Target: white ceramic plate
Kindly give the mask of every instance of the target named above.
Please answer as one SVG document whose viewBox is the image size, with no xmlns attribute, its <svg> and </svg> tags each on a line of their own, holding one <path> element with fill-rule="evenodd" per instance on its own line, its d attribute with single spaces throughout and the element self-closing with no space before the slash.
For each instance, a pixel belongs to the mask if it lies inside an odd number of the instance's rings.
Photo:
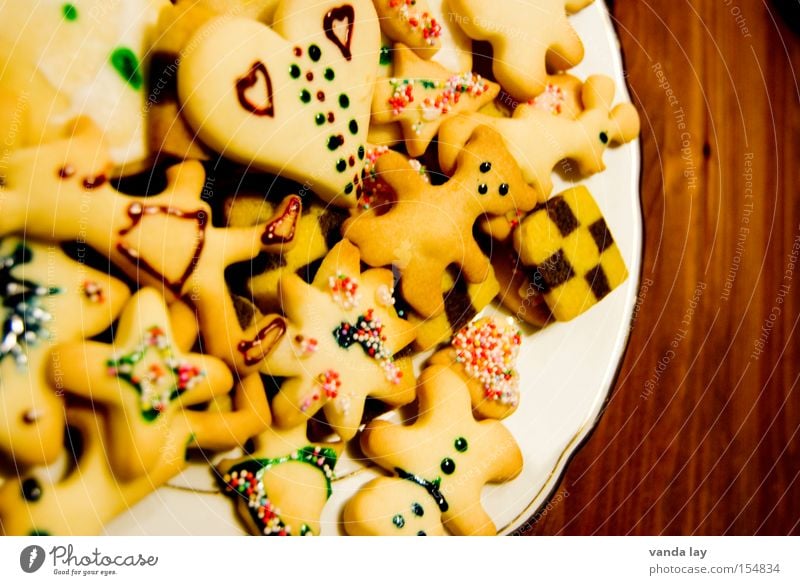
<svg viewBox="0 0 800 585">
<path fill-rule="evenodd" d="M 555 490 L 568 462 L 594 426 L 612 386 L 626 346 L 631 318 L 639 285 L 642 245 L 642 219 L 639 194 L 640 157 L 638 140 L 606 152 L 607 171 L 582 182 L 596 197 L 631 273 L 627 281 L 592 310 L 571 322 L 555 324 L 534 335 L 527 329 L 519 361 L 522 389 L 521 406 L 505 422 L 519 443 L 524 454 L 524 468 L 520 476 L 507 484 L 487 486 L 482 502 L 504 535 L 524 526 Z M 121 535 L 224 535 L 244 533 L 229 499 L 220 495 L 208 466 L 199 463 L 109 524 L 106 532 Z M 593 73 L 602 73 L 614 78 L 618 89 L 617 101 L 630 101 L 625 83 L 618 39 L 603 1 L 599 0 L 571 19 L 587 48 L 584 62 L 572 72 L 582 79 Z M 337 466 L 338 479 L 323 517 L 323 534 L 341 534 L 340 517 L 344 504 L 358 488 L 378 474 L 344 455 Z M 554 194 L 567 186 L 556 176 Z M 443 58 L 449 62 L 455 57 L 451 51 Z"/>
</svg>

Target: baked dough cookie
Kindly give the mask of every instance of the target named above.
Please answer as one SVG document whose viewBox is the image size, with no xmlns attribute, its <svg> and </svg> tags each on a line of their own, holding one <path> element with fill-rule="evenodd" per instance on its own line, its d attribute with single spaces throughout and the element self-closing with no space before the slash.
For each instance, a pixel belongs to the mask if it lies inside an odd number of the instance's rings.
<svg viewBox="0 0 800 585">
<path fill-rule="evenodd" d="M 581 89 L 582 111 L 576 119 L 552 114 L 544 108 L 526 104 L 517 107 L 512 118 L 498 118 L 476 113 L 459 115 L 443 123 L 439 137 L 439 160 L 443 171 L 450 172 L 454 167 L 461 149 L 478 125 L 489 125 L 502 135 L 506 146 L 510 150 L 523 172 L 525 179 L 543 197 L 548 197 L 553 188 L 551 173 L 561 159 L 569 159 L 577 163 L 578 170 L 584 177 L 604 170 L 603 154 L 609 145 L 628 142 L 638 137 L 640 126 L 639 117 L 633 105 L 625 102 L 612 107 L 615 90 L 614 83 L 610 78 L 600 75 L 590 76 Z"/>
<path fill-rule="evenodd" d="M 0 14 L 0 60 L 7 59 L 12 66 L 23 67 L 29 76 L 32 68 L 43 76 L 55 91 L 55 96 L 69 104 L 66 110 L 50 110 L 51 103 L 41 104 L 52 118 L 47 121 L 60 129 L 77 115 L 87 115 L 101 128 L 110 147 L 111 158 L 116 168 L 125 172 L 135 169 L 149 157 L 142 112 L 147 108 L 148 95 L 146 81 L 149 51 L 152 33 L 160 11 L 170 3 L 166 0 L 127 0 L 123 2 L 108 2 L 101 0 L 39 0 L 33 3 L 26 0 L 10 0 L 3 3 Z M 42 102 L 43 96 L 34 94 L 30 98 L 35 102 Z"/>
<path fill-rule="evenodd" d="M 244 331 L 240 325 L 223 276 L 227 266 L 254 258 L 262 251 L 279 252 L 293 246 L 296 223 L 302 210 L 298 196 L 286 197 L 270 221 L 246 228 L 217 228 L 212 225 L 210 205 L 201 200 L 205 176 L 202 166 L 194 161 L 171 167 L 167 172 L 167 187 L 163 193 L 147 197 L 132 197 L 119 192 L 107 181 L 108 161 L 102 139 L 96 127 L 85 119 L 79 119 L 72 138 L 13 153 L 9 164 L 0 228 L 0 234 L 23 231 L 29 236 L 61 241 L 77 240 L 106 255 L 132 278 L 143 284 L 161 288 L 170 300 L 183 296 L 191 300 L 197 308 L 203 332 L 206 351 L 224 359 L 242 375 L 256 370 L 260 360 L 283 331 L 282 318 L 269 315 Z"/>
<path fill-rule="evenodd" d="M 320 515 L 331 494 L 333 473 L 342 444 L 321 444 L 311 443 L 306 436 L 306 425 L 299 425 L 293 429 L 285 430 L 270 428 L 254 438 L 255 449 L 249 456 L 233 460 L 229 459 L 223 460 L 217 467 L 220 481 L 227 495 L 234 499 L 238 513 L 252 534 L 271 536 L 303 536 L 320 534 Z"/>
<path fill-rule="evenodd" d="M 46 376 L 50 364 L 58 373 L 66 364 L 51 363 L 50 350 L 54 344 L 94 336 L 110 326 L 130 296 L 127 286 L 121 281 L 69 258 L 57 245 L 40 243 L 15 237 L 9 237 L 0 241 L 0 298 L 2 302 L 2 331 L 0 337 L 0 449 L 18 466 L 52 463 L 62 449 L 64 421 L 64 407 L 58 375 L 52 384 Z"/>
<path fill-rule="evenodd" d="M 365 454 L 381 467 L 396 474 L 400 479 L 412 482 L 424 488 L 436 502 L 446 527 L 456 535 L 492 535 L 496 533 L 495 525 L 480 503 L 481 491 L 486 483 L 507 481 L 517 476 L 522 467 L 522 455 L 511 433 L 499 422 L 492 420 L 477 422 L 473 418 L 469 391 L 464 380 L 447 366 L 433 365 L 422 371 L 418 384 L 419 416 L 410 427 L 378 420 L 368 423 L 361 437 L 361 445 Z"/>
<path fill-rule="evenodd" d="M 440 291 L 443 275 L 450 264 L 458 264 L 467 282 L 477 283 L 485 281 L 490 273 L 490 263 L 474 240 L 472 232 L 476 220 L 487 215 L 501 215 L 516 209 L 531 210 L 537 201 L 536 193 L 527 185 L 517 165 L 496 132 L 486 127 L 478 127 L 458 157 L 457 170 L 448 182 L 440 186 L 433 186 L 423 181 L 402 155 L 390 151 L 377 159 L 377 172 L 396 194 L 396 201 L 390 209 L 381 215 L 374 209 L 350 219 L 344 224 L 344 235 L 360 248 L 363 260 L 371 266 L 395 265 L 401 276 L 400 284 L 403 298 L 424 317 L 434 317 L 444 312 L 444 302 Z"/>
<path fill-rule="evenodd" d="M 519 320 L 538 328 L 542 328 L 551 322 L 553 318 L 540 290 L 531 283 L 526 274 L 526 270 L 520 261 L 519 256 L 510 243 L 504 244 L 492 255 L 492 263 L 500 290 L 497 296 L 498 300 Z"/>
<path fill-rule="evenodd" d="M 288 322 L 286 336 L 264 362 L 264 373 L 286 378 L 272 403 L 273 415 L 278 427 L 289 428 L 302 424 L 322 408 L 330 426 L 345 441 L 355 436 L 361 422 L 366 397 L 374 397 L 396 408 L 414 400 L 414 378 L 409 358 L 394 360 L 394 355 L 414 340 L 413 326 L 398 317 L 394 305 L 392 272 L 384 269 L 373 269 L 361 272 L 359 250 L 345 239 L 330 250 L 311 285 L 294 274 L 285 275 L 280 282 L 280 298 Z"/>
<path fill-rule="evenodd" d="M 554 317 L 561 321 L 570 320 L 589 309 L 625 281 L 628 275 L 625 263 L 601 212 L 590 192 L 582 185 L 557 195 L 538 207 L 524 220 L 514 235 L 514 245 L 526 270 L 530 282 L 543 296 Z"/>
<path fill-rule="evenodd" d="M 231 159 L 308 184 L 324 201 L 351 208 L 356 202 L 365 152 L 370 105 L 377 71 L 380 34 L 377 16 L 370 0 L 353 0 L 344 4 L 331 0 L 284 0 L 277 8 L 272 29 L 251 19 L 222 16 L 209 21 L 190 41 L 196 48 L 186 53 L 178 71 L 178 90 L 185 117 L 206 144 Z"/>
<path fill-rule="evenodd" d="M 473 412 L 477 418 L 503 419 L 512 414 L 519 404 L 519 376 L 516 366 L 522 339 L 520 330 L 510 322 L 491 317 L 486 317 L 466 325 L 455 334 L 449 346 L 433 355 L 429 363 L 449 366 L 466 380 L 472 403 Z"/>
<path fill-rule="evenodd" d="M 61 364 L 60 383 L 67 392 L 105 406 L 109 420 L 109 456 L 116 475 L 125 480 L 145 474 L 157 464 L 161 446 L 174 420 L 184 416 L 184 407 L 203 403 L 229 391 L 233 384 L 233 378 L 224 363 L 213 357 L 197 354 L 186 354 L 177 347 L 172 338 L 170 320 L 162 297 L 154 288 L 143 288 L 133 297 L 122 313 L 113 345 L 93 341 L 66 343 L 53 348 L 51 363 Z M 51 379 L 60 373 L 52 366 Z"/>
<path fill-rule="evenodd" d="M 430 11 L 427 0 L 372 0 L 378 15 L 382 32 L 392 40 L 403 43 L 425 60 L 431 58 L 441 47 L 442 26 Z"/>
<path fill-rule="evenodd" d="M 343 512 L 344 528 L 350 536 L 444 536 L 445 532 L 441 519 L 441 512 L 436 501 L 425 488 L 414 482 L 394 477 L 381 477 L 373 480 L 363 486 L 346 504 Z"/>
<path fill-rule="evenodd" d="M 576 66 L 583 58 L 584 52 L 582 42 L 568 21 L 567 14 L 578 12 L 594 0 L 506 0 L 500 4 L 477 0 L 450 0 L 455 16 L 455 20 L 465 33 L 473 39 L 491 43 L 493 50 L 493 72 L 496 79 L 507 92 L 519 99 L 530 100 L 543 91 L 548 81 L 547 64 L 558 72 Z"/>
<path fill-rule="evenodd" d="M 441 124 L 458 113 L 474 112 L 493 100 L 499 92 L 500 86 L 470 71 L 458 73 L 452 72 L 436 62 L 423 60 L 402 43 L 396 43 L 394 50 L 394 71 L 392 77 L 378 80 L 372 102 L 372 121 L 380 125 L 397 123 L 401 126 L 407 152 L 412 157 L 422 156 L 437 133 Z"/>
<path fill-rule="evenodd" d="M 237 388 L 234 398 L 234 410 L 230 412 L 204 412 L 184 411 L 170 423 L 162 443 L 156 448 L 157 462 L 146 474 L 127 481 L 116 476 L 109 462 L 113 449 L 109 443 L 110 425 L 104 418 L 88 408 L 74 408 L 67 411 L 67 421 L 71 429 L 67 443 L 67 457 L 76 459 L 63 476 L 52 478 L 37 469 L 8 481 L 0 487 L 0 534 L 26 536 L 49 535 L 73 536 L 99 534 L 106 523 L 163 485 L 186 467 L 186 448 L 190 446 L 212 449 L 229 449 L 241 445 L 250 437 L 263 431 L 269 424 L 269 411 L 263 386 L 257 374 L 247 377 Z"/>
</svg>

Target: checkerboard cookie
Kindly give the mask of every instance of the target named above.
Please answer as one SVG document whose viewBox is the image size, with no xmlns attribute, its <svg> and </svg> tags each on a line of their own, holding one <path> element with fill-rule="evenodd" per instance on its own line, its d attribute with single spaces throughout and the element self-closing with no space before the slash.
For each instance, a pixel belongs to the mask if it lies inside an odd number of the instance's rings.
<svg viewBox="0 0 800 585">
<path fill-rule="evenodd" d="M 543 296 L 553 316 L 559 321 L 568 321 L 586 311 L 624 282 L 628 275 L 623 258 L 594 199 L 585 187 L 579 186 L 557 195 L 538 207 L 524 220 L 514 235 L 514 245 L 525 268 L 529 281 Z"/>
</svg>

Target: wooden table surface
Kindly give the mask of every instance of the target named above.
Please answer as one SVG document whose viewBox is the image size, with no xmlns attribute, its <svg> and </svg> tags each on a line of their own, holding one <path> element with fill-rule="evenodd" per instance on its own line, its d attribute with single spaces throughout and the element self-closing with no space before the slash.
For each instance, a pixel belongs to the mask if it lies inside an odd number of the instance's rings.
<svg viewBox="0 0 800 585">
<path fill-rule="evenodd" d="M 643 171 L 642 197 L 645 225 L 643 282 L 630 342 L 616 387 L 596 431 L 571 463 L 551 505 L 543 511 L 529 534 L 588 534 L 751 535 L 800 533 L 800 346 L 797 329 L 800 310 L 800 97 L 800 39 L 771 3 L 758 0 L 627 0 L 610 3 L 623 47 L 631 92 L 642 116 Z M 794 10 L 793 24 L 800 25 L 800 10 Z"/>
</svg>

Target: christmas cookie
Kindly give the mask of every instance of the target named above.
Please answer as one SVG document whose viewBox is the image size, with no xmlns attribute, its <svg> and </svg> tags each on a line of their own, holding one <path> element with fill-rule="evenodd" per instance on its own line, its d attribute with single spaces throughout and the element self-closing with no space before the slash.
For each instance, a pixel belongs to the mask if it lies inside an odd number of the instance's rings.
<svg viewBox="0 0 800 585">
<path fill-rule="evenodd" d="M 393 275 L 388 269 L 373 269 L 361 272 L 359 250 L 346 240 L 331 249 L 310 286 L 295 274 L 287 274 L 280 280 L 279 293 L 288 324 L 286 336 L 264 362 L 264 373 L 286 378 L 272 404 L 274 418 L 279 427 L 290 428 L 303 423 L 322 408 L 329 424 L 342 439 L 349 440 L 355 435 L 361 422 L 365 400 L 369 395 L 397 408 L 414 400 L 414 383 L 410 360 L 406 358 L 395 360 L 394 355 L 414 340 L 413 326 L 398 317 L 394 307 Z"/>
<path fill-rule="evenodd" d="M 233 460 L 224 460 L 216 467 L 225 493 L 235 501 L 238 512 L 250 532 L 255 535 L 278 536 L 303 536 L 320 534 L 320 517 L 323 509 L 332 492 L 333 473 L 342 444 L 314 444 L 307 439 L 305 424 L 288 430 L 268 429 L 254 438 L 255 449 L 249 456 Z"/>
<path fill-rule="evenodd" d="M 441 46 L 442 26 L 432 13 L 426 0 L 372 0 L 379 18 L 382 32 L 392 40 L 403 43 L 416 53 L 422 58 L 428 59 L 436 53 Z"/>
<path fill-rule="evenodd" d="M 93 119 L 104 134 L 110 147 L 111 159 L 118 170 L 127 171 L 143 162 L 149 155 L 146 143 L 143 113 L 148 104 L 147 72 L 149 51 L 153 30 L 161 10 L 170 4 L 167 0 L 130 0 L 108 3 L 91 0 L 43 0 L 32 4 L 25 0 L 13 0 L 4 3 L 0 12 L 0 51 L 5 46 L 7 54 L 1 56 L 26 68 L 29 76 L 31 66 L 55 89 L 57 98 L 67 101 L 69 107 L 48 122 L 60 128 L 76 116 L 85 115 Z M 41 101 L 42 95 L 33 94 L 33 101 Z"/>
<path fill-rule="evenodd" d="M 474 112 L 493 100 L 499 92 L 499 86 L 470 71 L 455 74 L 436 62 L 423 60 L 403 44 L 399 43 L 394 48 L 394 71 L 392 77 L 378 80 L 372 102 L 372 121 L 380 125 L 394 123 L 400 124 L 408 153 L 412 158 L 423 155 L 431 141 L 438 132 L 440 125 L 456 114 L 464 112 Z"/>
<path fill-rule="evenodd" d="M 51 359 L 50 350 L 54 344 L 94 336 L 109 327 L 131 295 L 125 284 L 105 273 L 96 270 L 68 257 L 58 246 L 10 236 L 0 241 L 0 296 L 2 300 L 2 328 L 0 353 L 0 450 L 19 466 L 52 463 L 62 448 L 64 420 L 63 389 L 60 385 L 60 371 L 67 365 Z M 52 381 L 47 378 L 47 367 L 52 367 L 57 375 Z"/>
<path fill-rule="evenodd" d="M 510 243 L 504 243 L 493 253 L 492 262 L 500 290 L 497 298 L 513 315 L 517 319 L 539 328 L 546 326 L 553 318 L 539 288 L 535 287 L 527 277 L 525 267 L 521 264 L 519 256 Z"/>
<path fill-rule="evenodd" d="M 529 281 L 543 296 L 555 319 L 563 321 L 570 320 L 589 309 L 625 281 L 628 275 L 624 261 L 609 229 L 594 199 L 585 187 L 579 186 L 557 195 L 538 207 L 524 220 L 514 235 L 514 245 L 525 268 Z"/>
<path fill-rule="evenodd" d="M 509 321 L 488 317 L 468 324 L 455 333 L 449 347 L 438 352 L 431 357 L 431 363 L 436 364 L 449 365 L 465 379 L 471 396 L 473 411 L 477 418 L 504 419 L 515 411 L 519 403 L 519 376 L 516 365 L 522 339 L 521 332 Z"/>
<path fill-rule="evenodd" d="M 442 536 L 446 533 L 442 524 L 438 498 L 434 498 L 426 488 L 414 482 L 394 477 L 390 478 L 382 477 L 371 481 L 362 487 L 345 506 L 343 514 L 345 532 L 352 536 Z"/>
<path fill-rule="evenodd" d="M 502 135 L 505 144 L 519 164 L 526 180 L 543 197 L 548 197 L 552 190 L 551 172 L 561 160 L 568 159 L 575 162 L 580 173 L 587 176 L 604 170 L 603 154 L 609 145 L 629 142 L 638 136 L 640 126 L 638 114 L 631 103 L 623 103 L 612 107 L 615 90 L 613 81 L 608 77 L 596 75 L 588 78 L 581 90 L 582 111 L 576 119 L 551 113 L 548 108 L 527 104 L 517 106 L 512 118 L 498 118 L 476 113 L 460 115 L 443 124 L 439 137 L 439 158 L 443 171 L 449 172 L 454 168 L 462 146 L 478 125 L 489 125 Z"/>
<path fill-rule="evenodd" d="M 522 469 L 522 455 L 511 433 L 499 422 L 492 420 L 477 422 L 473 417 L 469 391 L 463 378 L 448 367 L 433 364 L 422 372 L 417 390 L 419 401 L 419 416 L 410 427 L 378 420 L 368 423 L 361 437 L 361 445 L 365 454 L 376 463 L 399 478 L 422 487 L 435 501 L 446 527 L 455 535 L 491 535 L 496 533 L 496 526 L 480 504 L 481 490 L 486 483 L 512 480 Z"/>
<path fill-rule="evenodd" d="M 344 207 L 354 207 L 358 194 L 365 153 L 369 114 L 375 78 L 377 74 L 380 39 L 378 20 L 371 2 L 367 0 L 352 0 L 347 3 L 313 0 L 284 0 L 277 8 L 272 29 L 251 19 L 224 16 L 213 19 L 199 29 L 190 41 L 196 47 L 182 59 L 178 73 L 178 91 L 184 115 L 204 143 L 233 160 L 307 184 L 310 188 L 327 202 Z"/>
<path fill-rule="evenodd" d="M 228 265 L 252 259 L 262 251 L 280 252 L 293 246 L 296 223 L 302 211 L 298 196 L 286 197 L 269 221 L 245 228 L 217 228 L 212 226 L 210 205 L 201 200 L 205 176 L 202 166 L 195 161 L 172 167 L 167 172 L 167 187 L 163 193 L 148 197 L 132 197 L 118 192 L 107 180 L 108 164 L 102 140 L 96 127 L 85 119 L 80 119 L 72 138 L 13 153 L 9 164 L 0 233 L 25 231 L 26 235 L 62 241 L 77 240 L 105 254 L 131 277 L 143 284 L 161 288 L 169 298 L 186 297 L 197 307 L 206 350 L 225 360 L 241 374 L 253 371 L 283 330 L 282 318 L 269 315 L 244 331 L 240 325 L 223 276 Z"/>
<path fill-rule="evenodd" d="M 67 413 L 67 422 L 71 431 L 67 437 L 67 457 L 75 460 L 62 477 L 53 477 L 36 469 L 0 486 L 0 534 L 20 536 L 49 535 L 73 536 L 99 534 L 106 523 L 141 500 L 186 468 L 186 450 L 188 445 L 211 449 L 229 449 L 241 445 L 250 437 L 263 431 L 269 423 L 269 411 L 262 383 L 257 374 L 246 378 L 237 388 L 234 398 L 234 410 L 230 412 L 202 412 L 186 411 L 170 423 L 162 443 L 155 450 L 157 462 L 146 474 L 129 480 L 119 479 L 111 465 L 113 434 L 108 422 L 94 410 L 86 408 L 71 409 Z M 135 452 L 126 455 L 135 457 Z"/>
<path fill-rule="evenodd" d="M 433 186 L 422 180 L 402 155 L 389 151 L 376 162 L 378 175 L 395 191 L 397 202 L 380 216 L 377 209 L 350 219 L 344 224 L 344 235 L 360 248 L 363 260 L 371 266 L 394 265 L 401 275 L 400 285 L 403 298 L 424 317 L 434 317 L 444 312 L 444 302 L 440 291 L 443 276 L 448 266 L 458 264 L 467 282 L 477 283 L 485 281 L 490 273 L 490 263 L 474 240 L 472 232 L 476 220 L 487 215 L 500 215 L 516 209 L 529 210 L 537 203 L 536 193 L 526 184 L 515 161 L 505 148 L 499 135 L 489 128 L 481 127 L 476 130 L 458 157 L 457 170 L 448 182 L 440 186 Z"/>
<path fill-rule="evenodd" d="M 479 0 L 450 0 L 457 24 L 471 39 L 491 42 L 493 50 L 492 70 L 496 79 L 507 92 L 519 99 L 527 100 L 533 98 L 543 91 L 548 82 L 548 64 L 554 71 L 561 71 L 573 67 L 583 59 L 584 51 L 581 40 L 568 21 L 567 14 L 577 12 L 590 4 L 593 0 L 507 0 L 500 5 Z"/>
<path fill-rule="evenodd" d="M 113 345 L 93 341 L 62 344 L 54 348 L 51 363 L 63 364 L 59 382 L 67 392 L 105 406 L 110 424 L 109 453 L 116 475 L 125 480 L 144 474 L 156 465 L 167 432 L 174 420 L 185 416 L 184 407 L 204 403 L 221 394 L 225 394 L 233 386 L 233 377 L 223 362 L 210 356 L 184 353 L 173 341 L 169 316 L 162 297 L 155 289 L 143 288 L 132 298 L 121 316 Z M 54 380 L 58 373 L 54 365 L 50 371 Z"/>
</svg>

